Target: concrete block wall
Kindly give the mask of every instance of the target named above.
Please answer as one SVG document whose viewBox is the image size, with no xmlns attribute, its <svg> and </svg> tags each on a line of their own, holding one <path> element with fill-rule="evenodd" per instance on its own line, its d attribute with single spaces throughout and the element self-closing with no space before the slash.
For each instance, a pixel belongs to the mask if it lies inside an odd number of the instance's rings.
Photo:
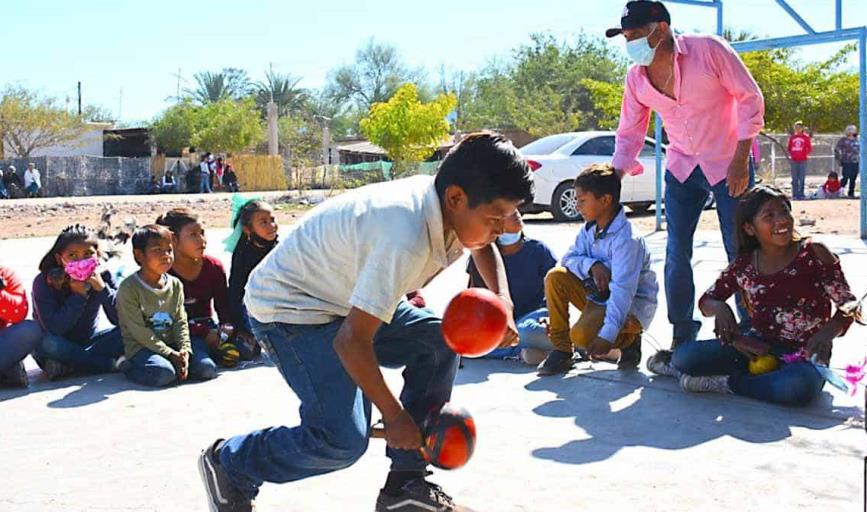
<svg viewBox="0 0 867 512">
<path fill-rule="evenodd" d="M 0 165 L 5 173 L 10 165 L 15 166 L 19 175 L 22 179 L 28 163 L 33 163 L 40 170 L 43 189 L 42 196 L 47 197 L 140 194 L 146 193 L 151 175 L 150 158 L 97 157 L 83 156 L 74 157 L 37 157 L 26 159 L 19 158 L 0 160 Z"/>
</svg>

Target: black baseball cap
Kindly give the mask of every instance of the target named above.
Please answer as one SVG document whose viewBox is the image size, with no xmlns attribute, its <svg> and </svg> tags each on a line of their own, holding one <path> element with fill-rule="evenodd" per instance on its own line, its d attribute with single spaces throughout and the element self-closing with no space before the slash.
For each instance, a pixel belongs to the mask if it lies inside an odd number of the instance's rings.
<svg viewBox="0 0 867 512">
<path fill-rule="evenodd" d="M 608 29 L 605 33 L 606 37 L 610 38 L 621 34 L 623 29 L 633 29 L 642 27 L 650 23 L 663 21 L 670 24 L 670 15 L 667 9 L 663 3 L 658 1 L 640 0 L 627 2 L 622 14 L 620 26 Z"/>
</svg>

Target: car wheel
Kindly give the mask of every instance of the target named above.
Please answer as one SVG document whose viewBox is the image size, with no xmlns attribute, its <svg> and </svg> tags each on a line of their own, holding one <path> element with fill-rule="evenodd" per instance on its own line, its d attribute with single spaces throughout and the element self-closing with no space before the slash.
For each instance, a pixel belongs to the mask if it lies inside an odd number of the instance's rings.
<svg viewBox="0 0 867 512">
<path fill-rule="evenodd" d="M 638 213 L 643 213 L 647 212 L 654 203 L 648 202 L 642 202 L 640 203 L 629 203 L 628 205 L 631 211 Z"/>
<path fill-rule="evenodd" d="M 553 195 L 551 205 L 551 211 L 556 221 L 575 221 L 580 220 L 581 216 L 577 208 L 577 197 L 573 182 L 569 181 L 561 184 L 557 187 Z"/>
</svg>

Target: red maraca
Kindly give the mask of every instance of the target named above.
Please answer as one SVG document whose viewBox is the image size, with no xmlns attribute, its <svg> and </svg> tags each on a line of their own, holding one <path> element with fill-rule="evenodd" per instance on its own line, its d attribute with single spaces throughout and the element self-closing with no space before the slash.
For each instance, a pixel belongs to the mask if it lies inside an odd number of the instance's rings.
<svg viewBox="0 0 867 512">
<path fill-rule="evenodd" d="M 447 344 L 458 354 L 470 357 L 477 357 L 485 355 L 499 346 L 507 330 L 508 314 L 505 304 L 495 293 L 483 288 L 470 288 L 459 293 L 449 303 L 443 316 L 442 325 L 443 334 Z"/>
</svg>

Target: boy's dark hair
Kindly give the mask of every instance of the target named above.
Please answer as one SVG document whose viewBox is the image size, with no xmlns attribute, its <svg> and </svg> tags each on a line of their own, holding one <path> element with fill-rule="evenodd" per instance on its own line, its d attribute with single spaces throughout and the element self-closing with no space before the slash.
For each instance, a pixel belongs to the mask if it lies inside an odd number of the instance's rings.
<svg viewBox="0 0 867 512">
<path fill-rule="evenodd" d="M 838 172 L 832 171 L 828 173 L 828 178 L 833 178 L 838 179 L 839 177 L 837 173 Z"/>
<path fill-rule="evenodd" d="M 454 185 L 459 186 L 467 195 L 470 208 L 499 199 L 515 200 L 530 204 L 533 200 L 533 183 L 531 179 L 529 166 L 511 142 L 500 134 L 486 131 L 469 134 L 448 152 L 439 167 L 435 180 L 435 188 L 441 200 L 444 198 L 447 187 Z"/>
<path fill-rule="evenodd" d="M 39 264 L 39 268 L 40 272 L 48 272 L 55 268 L 61 268 L 61 266 L 57 261 L 56 256 L 64 251 L 72 244 L 79 243 L 91 245 L 96 249 L 98 246 L 98 238 L 96 232 L 84 225 L 80 224 L 66 226 L 60 233 L 52 247 L 44 256 Z"/>
<path fill-rule="evenodd" d="M 791 203 L 788 197 L 780 190 L 774 187 L 763 185 L 758 185 L 747 191 L 742 197 L 738 203 L 735 214 L 735 220 L 737 247 L 737 251 L 739 255 L 750 254 L 755 250 L 759 248 L 759 242 L 755 237 L 747 234 L 743 227 L 747 223 L 752 223 L 755 217 L 764 204 L 772 200 L 777 199 L 782 200 L 789 210 L 791 210 Z M 800 238 L 796 234 L 795 239 Z"/>
<path fill-rule="evenodd" d="M 162 239 L 167 240 L 170 244 L 172 240 L 172 233 L 164 226 L 153 224 L 149 224 L 135 230 L 131 240 L 133 250 L 145 252 L 148 246 L 155 240 Z"/>
<path fill-rule="evenodd" d="M 609 163 L 605 164 L 593 164 L 585 168 L 579 176 L 574 181 L 574 187 L 593 194 L 596 198 L 600 198 L 605 195 L 611 195 L 614 206 L 620 204 L 621 188 L 621 179 L 617 174 L 615 168 Z"/>
<path fill-rule="evenodd" d="M 263 200 L 255 199 L 247 202 L 239 211 L 237 215 L 233 220 L 233 228 L 239 224 L 243 227 L 252 228 L 252 218 L 255 213 L 261 211 L 272 211 L 273 209 L 270 204 Z"/>
<path fill-rule="evenodd" d="M 199 218 L 197 214 L 190 209 L 185 207 L 179 207 L 170 210 L 156 219 L 155 223 L 162 226 L 169 228 L 174 235 L 179 236 L 181 231 L 186 225 L 199 222 Z"/>
</svg>

